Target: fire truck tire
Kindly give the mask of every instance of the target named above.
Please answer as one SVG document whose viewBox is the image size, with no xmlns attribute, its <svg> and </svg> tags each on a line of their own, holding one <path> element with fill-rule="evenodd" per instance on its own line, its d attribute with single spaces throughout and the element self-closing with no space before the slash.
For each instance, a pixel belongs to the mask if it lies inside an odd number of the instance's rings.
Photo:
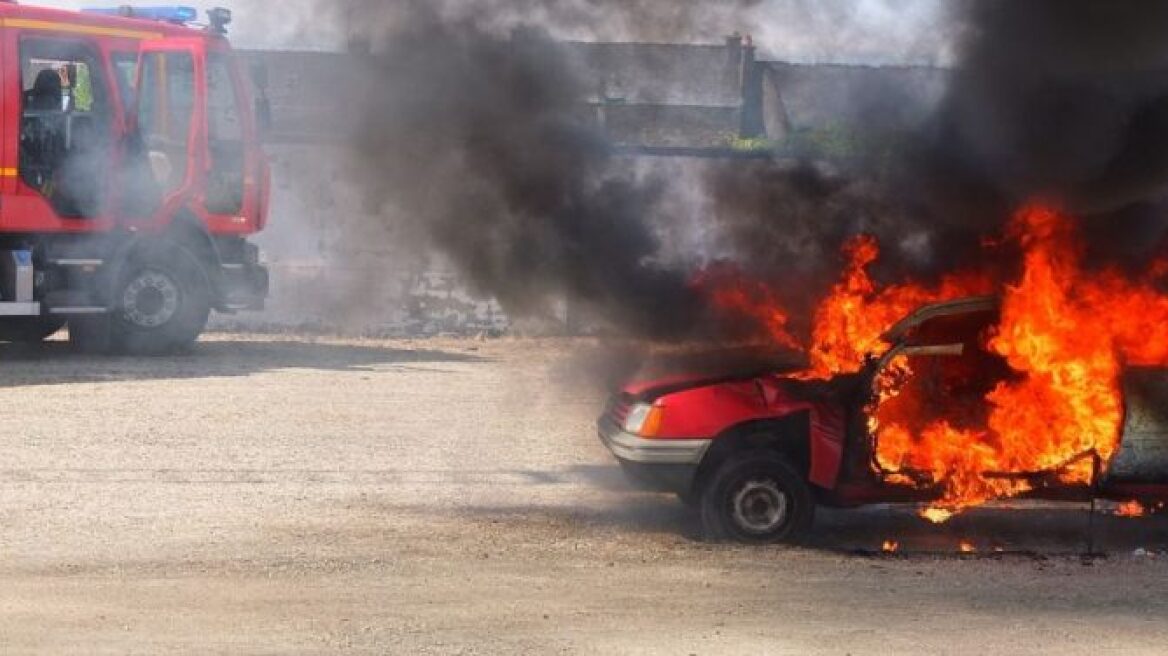
<svg viewBox="0 0 1168 656">
<path fill-rule="evenodd" d="M 809 535 L 814 520 L 815 506 L 813 496 L 805 480 L 789 462 L 779 454 L 768 451 L 750 451 L 731 457 L 718 468 L 702 491 L 700 508 L 703 527 L 709 539 L 734 541 L 751 544 L 799 543 Z"/>
<path fill-rule="evenodd" d="M 65 326 L 65 320 L 53 317 L 22 317 L 3 320 L 0 324 L 0 341 L 23 344 L 36 344 L 42 342 L 58 332 Z"/>
<path fill-rule="evenodd" d="M 114 294 L 111 321 L 111 339 L 114 350 L 132 355 L 160 355 L 182 350 L 191 346 L 205 329 L 211 310 L 211 292 L 205 271 L 193 253 L 177 245 L 154 245 L 139 250 L 129 256 Z"/>
</svg>

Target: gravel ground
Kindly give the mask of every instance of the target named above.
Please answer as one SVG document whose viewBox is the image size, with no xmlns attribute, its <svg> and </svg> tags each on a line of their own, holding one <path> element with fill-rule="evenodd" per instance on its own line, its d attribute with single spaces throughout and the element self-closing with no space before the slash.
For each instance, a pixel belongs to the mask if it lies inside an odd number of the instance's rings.
<svg viewBox="0 0 1168 656">
<path fill-rule="evenodd" d="M 702 543 L 694 519 L 669 497 L 632 492 L 595 438 L 593 420 L 603 395 L 585 373 L 595 344 L 569 341 L 350 341 L 216 335 L 187 356 L 153 360 L 78 358 L 57 342 L 33 350 L 0 346 L 4 405 L 0 478 L 0 653 L 257 653 L 906 654 L 1164 654 L 1168 636 L 1168 536 L 1166 519 L 1097 518 L 1096 546 L 1108 555 L 1086 560 L 1088 514 L 1080 507 L 1020 506 L 979 511 L 942 527 L 929 527 L 902 508 L 824 514 L 815 546 L 756 549 Z M 896 555 L 877 554 L 885 538 L 902 543 Z M 958 555 L 961 539 L 973 540 L 981 555 Z"/>
</svg>

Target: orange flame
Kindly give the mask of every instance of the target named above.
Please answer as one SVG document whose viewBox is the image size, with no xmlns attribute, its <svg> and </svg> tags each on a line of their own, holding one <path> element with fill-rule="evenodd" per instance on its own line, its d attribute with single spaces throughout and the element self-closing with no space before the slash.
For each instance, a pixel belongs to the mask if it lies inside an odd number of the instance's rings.
<svg viewBox="0 0 1168 656">
<path fill-rule="evenodd" d="M 953 275 L 943 279 L 936 287 L 908 283 L 879 289 L 870 276 L 869 269 L 879 258 L 880 248 L 875 239 L 869 236 L 860 236 L 848 243 L 844 250 L 849 262 L 842 280 L 819 306 L 816 313 L 810 352 L 811 366 L 804 378 L 826 379 L 836 375 L 861 371 L 867 357 L 882 355 L 890 346 L 882 340 L 883 335 L 899 321 L 921 306 L 940 301 L 988 293 L 994 288 L 990 277 L 975 274 Z"/>
<path fill-rule="evenodd" d="M 1115 516 L 1130 518 L 1138 518 L 1146 516 L 1148 512 L 1147 508 L 1138 501 L 1132 500 L 1119 505 L 1114 512 Z"/>
<path fill-rule="evenodd" d="M 962 540 L 959 544 L 959 549 L 961 553 L 965 554 L 969 554 L 976 553 L 976 548 L 973 543 L 967 540 Z"/>
<path fill-rule="evenodd" d="M 1123 411 L 1120 379 L 1122 362 L 1157 364 L 1168 362 L 1168 342 L 1145 328 L 1168 318 L 1168 299 L 1150 287 L 1132 284 L 1115 272 L 1092 275 L 1084 270 L 1068 219 L 1051 210 L 1035 206 L 1021 212 L 1014 223 L 1013 234 L 1025 250 L 1021 280 L 1006 289 L 1000 324 L 986 345 L 989 351 L 1004 359 L 1016 376 L 1000 382 L 985 396 L 990 411 L 985 420 L 955 426 L 952 412 L 913 431 L 922 409 L 903 402 L 904 390 L 883 391 L 875 415 L 878 464 L 890 473 L 919 472 L 926 474 L 922 484 L 943 486 L 943 497 L 928 514 L 935 520 L 996 498 L 1015 496 L 1033 489 L 1035 474 L 1047 474 L 1063 484 L 1090 485 L 1099 468 L 1110 461 L 1119 447 Z M 1151 323 L 1130 320 L 1134 316 L 1150 317 Z"/>
<path fill-rule="evenodd" d="M 968 507 L 1023 494 L 1045 484 L 1091 485 L 1119 448 L 1123 411 L 1120 377 L 1124 365 L 1168 365 L 1168 333 L 1154 328 L 1168 324 L 1168 297 L 1156 286 L 1168 273 L 1168 266 L 1160 261 L 1139 279 L 1114 271 L 1090 271 L 1082 264 L 1081 249 L 1069 219 L 1048 207 L 1030 206 L 1017 213 L 1007 237 L 1023 251 L 1020 276 L 1002 291 L 989 273 L 969 272 L 949 276 L 933 286 L 909 282 L 881 287 L 869 274 L 881 251 L 873 237 L 857 237 L 844 248 L 848 263 L 840 281 L 816 309 L 809 349 L 810 368 L 798 377 L 818 380 L 861 371 L 870 358 L 884 356 L 892 346 L 882 338 L 893 325 L 926 304 L 1000 292 L 1002 299 L 1000 322 L 992 330 L 957 348 L 958 357 L 898 355 L 886 361 L 874 384 L 875 399 L 869 413 L 875 464 L 885 483 L 937 491 L 940 500 L 921 514 L 940 524 Z M 715 297 L 719 306 L 760 318 L 781 346 L 799 345 L 787 330 L 788 318 L 775 295 L 760 285 L 739 281 L 733 285 L 722 282 Z"/>
<path fill-rule="evenodd" d="M 885 540 L 882 546 L 882 551 L 885 553 L 894 553 L 898 551 L 900 546 L 898 542 L 893 540 Z"/>
<path fill-rule="evenodd" d="M 769 337 L 776 345 L 803 352 L 804 346 L 788 331 L 789 315 L 774 291 L 762 282 L 748 278 L 733 266 L 717 265 L 709 268 L 699 274 L 692 282 L 692 286 L 705 290 L 715 307 L 726 313 L 750 318 L 766 331 Z"/>
</svg>

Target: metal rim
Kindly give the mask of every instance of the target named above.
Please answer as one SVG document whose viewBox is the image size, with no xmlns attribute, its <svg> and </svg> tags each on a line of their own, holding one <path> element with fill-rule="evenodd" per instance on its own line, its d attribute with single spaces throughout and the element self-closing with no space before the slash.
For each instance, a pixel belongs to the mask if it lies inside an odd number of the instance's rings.
<svg viewBox="0 0 1168 656">
<path fill-rule="evenodd" d="M 788 517 L 790 502 L 788 496 L 772 478 L 749 479 L 739 487 L 731 497 L 731 514 L 734 521 L 743 531 L 753 535 L 763 535 L 771 533 L 783 526 Z"/>
<path fill-rule="evenodd" d="M 143 270 L 125 287 L 122 297 L 122 312 L 127 321 L 135 326 L 146 329 L 154 329 L 169 323 L 178 314 L 181 298 L 181 291 L 178 284 L 168 274 L 154 270 Z"/>
</svg>

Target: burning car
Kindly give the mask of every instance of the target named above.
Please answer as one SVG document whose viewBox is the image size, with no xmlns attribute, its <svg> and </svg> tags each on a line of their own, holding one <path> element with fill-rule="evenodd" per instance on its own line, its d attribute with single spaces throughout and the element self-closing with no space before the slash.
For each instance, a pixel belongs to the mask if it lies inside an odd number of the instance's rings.
<svg viewBox="0 0 1168 656">
<path fill-rule="evenodd" d="M 1020 373 L 988 344 L 1002 323 L 1003 301 L 994 295 L 924 305 L 888 330 L 858 370 L 822 378 L 806 372 L 784 371 L 720 378 L 684 377 L 628 383 L 611 401 L 598 422 L 600 438 L 634 481 L 653 490 L 673 492 L 699 512 L 708 535 L 750 543 L 795 542 L 809 533 L 817 506 L 846 508 L 878 503 L 909 502 L 931 504 L 925 516 L 938 522 L 969 506 L 1002 496 L 1066 500 L 1104 499 L 1154 501 L 1168 498 L 1168 375 L 1158 368 L 1125 370 L 1122 379 L 1121 435 L 1110 441 L 1063 439 L 1054 449 L 1047 441 L 1068 437 L 1033 434 L 1033 444 L 1000 444 L 1016 436 L 983 428 L 993 424 L 995 394 L 1016 385 Z M 960 459 L 967 469 L 940 466 Z"/>
</svg>

